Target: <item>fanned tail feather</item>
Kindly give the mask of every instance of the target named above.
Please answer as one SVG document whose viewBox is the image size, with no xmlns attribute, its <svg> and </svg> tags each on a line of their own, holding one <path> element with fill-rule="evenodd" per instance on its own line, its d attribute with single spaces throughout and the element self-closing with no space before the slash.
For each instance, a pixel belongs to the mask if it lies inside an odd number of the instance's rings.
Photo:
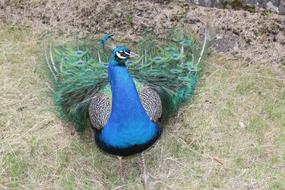
<svg viewBox="0 0 285 190">
<path fill-rule="evenodd" d="M 77 41 L 75 42 L 68 42 L 62 43 L 46 42 L 44 54 L 48 69 L 50 74 L 50 78 L 53 84 L 54 100 L 57 109 L 62 117 L 75 124 L 76 131 L 83 131 L 86 127 L 90 125 L 89 120 L 88 108 L 91 98 L 103 87 L 108 84 L 108 78 L 106 70 L 108 61 L 108 53 L 99 46 L 96 41 Z"/>
<path fill-rule="evenodd" d="M 137 59 L 128 61 L 128 68 L 133 77 L 142 84 L 153 88 L 159 92 L 163 105 L 163 120 L 167 120 L 171 115 L 177 111 L 180 104 L 186 101 L 192 96 L 197 83 L 198 77 L 201 70 L 201 64 L 204 54 L 207 39 L 205 31 L 205 38 L 202 49 L 190 33 L 184 32 L 181 30 L 176 29 L 171 31 L 164 37 L 159 37 L 149 34 L 144 38 L 135 43 L 126 44 L 130 49 L 136 52 L 141 56 Z M 108 84 L 107 65 L 111 52 L 111 48 L 103 48 L 99 45 L 103 40 L 83 40 L 85 41 L 65 42 L 61 43 L 52 41 L 45 42 L 44 55 L 47 67 L 53 86 L 54 99 L 56 107 L 62 117 L 75 124 L 76 131 L 82 131 L 90 125 L 88 109 L 91 98 Z"/>
<path fill-rule="evenodd" d="M 205 29 L 205 35 L 202 47 L 200 47 L 198 42 L 194 39 L 192 35 L 179 29 L 171 29 L 165 37 L 159 37 L 151 35 L 140 41 L 137 45 L 137 49 L 140 55 L 142 55 L 139 61 L 129 67 L 130 71 L 136 79 L 147 85 L 152 87 L 158 91 L 162 99 L 163 107 L 163 121 L 167 121 L 170 116 L 178 110 L 180 104 L 190 99 L 192 96 L 201 72 L 203 58 L 205 58 L 205 53 L 207 38 L 207 32 Z"/>
</svg>

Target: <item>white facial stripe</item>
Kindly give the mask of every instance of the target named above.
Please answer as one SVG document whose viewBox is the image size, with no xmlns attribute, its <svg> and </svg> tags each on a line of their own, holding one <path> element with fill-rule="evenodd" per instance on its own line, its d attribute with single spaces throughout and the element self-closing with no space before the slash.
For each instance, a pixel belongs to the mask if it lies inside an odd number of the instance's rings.
<svg viewBox="0 0 285 190">
<path fill-rule="evenodd" d="M 125 51 L 123 52 L 129 56 L 131 55 L 131 54 Z"/>
<path fill-rule="evenodd" d="M 119 52 L 116 52 L 116 56 L 121 59 L 126 59 L 126 57 L 122 56 L 121 55 Z"/>
</svg>

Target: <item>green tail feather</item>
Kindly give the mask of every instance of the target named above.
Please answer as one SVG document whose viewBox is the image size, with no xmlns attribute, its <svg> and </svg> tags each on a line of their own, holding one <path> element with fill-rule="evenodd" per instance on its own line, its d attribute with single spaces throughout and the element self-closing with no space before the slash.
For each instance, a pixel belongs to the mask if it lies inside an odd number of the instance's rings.
<svg viewBox="0 0 285 190">
<path fill-rule="evenodd" d="M 201 48 L 198 43 L 191 34 L 190 34 L 177 29 L 173 30 L 170 30 L 168 34 L 164 37 L 158 38 L 153 35 L 149 35 L 139 42 L 136 47 L 140 55 L 142 55 L 139 62 L 129 66 L 129 70 L 136 79 L 141 82 L 156 89 L 159 93 L 163 104 L 163 121 L 167 121 L 178 109 L 181 104 L 191 98 L 197 83 L 202 66 L 201 62 L 204 57 L 205 42 Z"/>
<path fill-rule="evenodd" d="M 45 54 L 47 66 L 50 74 L 50 78 L 53 84 L 54 100 L 57 109 L 62 117 L 74 123 L 77 131 L 83 131 L 86 127 L 90 125 L 89 121 L 88 108 L 91 98 L 108 84 L 108 78 L 106 70 L 109 57 L 110 50 L 103 50 L 97 43 L 97 41 L 90 41 L 86 42 L 80 41 L 78 42 L 73 42 L 54 45 L 53 47 L 46 48 Z"/>
<path fill-rule="evenodd" d="M 143 39 L 136 43 L 124 44 L 129 48 L 140 55 L 138 59 L 128 61 L 128 67 L 131 74 L 134 78 L 142 84 L 149 86 L 157 90 L 161 97 L 163 105 L 163 120 L 167 120 L 170 116 L 178 110 L 180 104 L 188 100 L 193 94 L 201 68 L 201 49 L 198 44 L 191 35 L 180 30 L 170 30 L 167 36 L 158 38 L 155 35 L 149 34 Z M 98 44 L 99 40 L 84 40 L 86 41 L 68 42 L 55 45 L 45 49 L 45 55 L 48 69 L 50 73 L 50 77 L 53 84 L 55 105 L 63 117 L 75 124 L 76 131 L 82 131 L 90 125 L 89 119 L 88 108 L 91 98 L 108 84 L 107 65 L 111 51 L 108 47 L 104 49 Z"/>
</svg>

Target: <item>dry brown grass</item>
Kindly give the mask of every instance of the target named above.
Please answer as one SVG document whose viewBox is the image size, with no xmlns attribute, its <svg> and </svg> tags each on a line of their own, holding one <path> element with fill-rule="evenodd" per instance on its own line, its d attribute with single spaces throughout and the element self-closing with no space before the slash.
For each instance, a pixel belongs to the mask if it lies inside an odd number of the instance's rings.
<svg viewBox="0 0 285 190">
<path fill-rule="evenodd" d="M 285 69 L 280 66 L 247 64 L 243 61 L 229 59 L 214 55 L 209 58 L 204 77 L 201 79 L 194 98 L 190 103 L 182 107 L 177 117 L 168 124 L 162 137 L 155 147 L 146 152 L 146 162 L 151 175 L 150 182 L 151 189 L 271 189 L 280 190 L 285 188 L 285 127 L 285 86 Z M 73 134 L 73 130 L 60 120 L 56 115 L 44 75 L 41 69 L 39 56 L 38 36 L 29 29 L 6 25 L 1 25 L 0 34 L 0 141 L 0 189 L 142 189 L 137 156 L 125 160 L 127 181 L 123 184 L 118 176 L 118 160 L 100 152 L 95 146 L 89 130 L 82 135 Z"/>
</svg>

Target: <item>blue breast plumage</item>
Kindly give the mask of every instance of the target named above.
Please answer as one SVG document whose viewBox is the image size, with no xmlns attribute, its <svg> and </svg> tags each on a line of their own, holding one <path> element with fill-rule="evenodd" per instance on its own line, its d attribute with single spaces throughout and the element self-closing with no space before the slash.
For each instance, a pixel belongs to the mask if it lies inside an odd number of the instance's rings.
<svg viewBox="0 0 285 190">
<path fill-rule="evenodd" d="M 118 60 L 116 53 L 122 51 L 129 51 L 125 46 L 121 46 L 114 49 L 108 67 L 108 71 L 110 86 L 111 86 L 112 96 L 111 112 L 109 117 L 101 116 L 101 114 L 93 114 L 93 105 L 91 102 L 89 110 L 91 117 L 95 115 L 95 120 L 101 120 L 100 116 L 105 117 L 107 122 L 101 126 L 96 125 L 96 121 L 94 126 L 99 130 L 96 135 L 96 141 L 99 146 L 106 151 L 116 155 L 127 156 L 141 151 L 152 145 L 161 133 L 161 129 L 151 118 L 147 113 L 142 103 L 134 82 L 127 69 L 124 62 L 129 58 Z M 161 109 L 161 102 L 159 98 L 156 103 L 157 107 L 153 107 L 152 109 Z M 93 101 L 98 102 L 94 98 Z"/>
</svg>

